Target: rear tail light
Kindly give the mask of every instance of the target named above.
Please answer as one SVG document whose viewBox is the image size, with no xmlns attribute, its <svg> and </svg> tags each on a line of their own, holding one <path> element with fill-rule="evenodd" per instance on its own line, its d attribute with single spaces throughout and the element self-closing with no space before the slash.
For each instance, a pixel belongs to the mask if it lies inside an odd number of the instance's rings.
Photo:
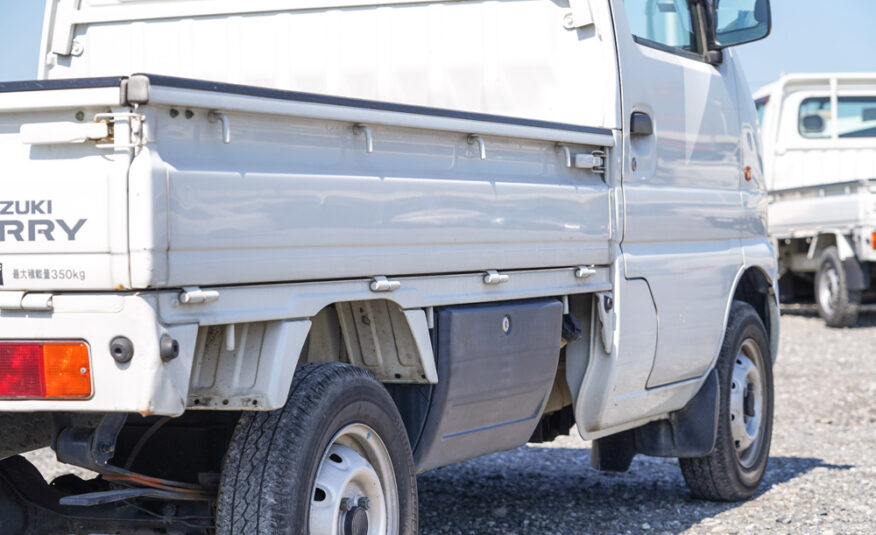
<svg viewBox="0 0 876 535">
<path fill-rule="evenodd" d="M 92 387 L 89 351 L 87 344 L 83 342 L 0 342 L 0 399 L 85 399 L 91 397 Z"/>
</svg>

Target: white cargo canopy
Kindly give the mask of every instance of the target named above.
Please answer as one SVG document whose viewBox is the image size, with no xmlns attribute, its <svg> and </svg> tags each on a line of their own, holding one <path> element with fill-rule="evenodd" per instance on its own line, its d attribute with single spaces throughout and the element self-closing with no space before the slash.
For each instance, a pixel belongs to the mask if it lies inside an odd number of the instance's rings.
<svg viewBox="0 0 876 535">
<path fill-rule="evenodd" d="M 490 2 L 388 0 L 378 3 L 360 0 L 270 0 L 259 2 L 188 0 L 60 0 L 49 2 L 44 30 L 40 78 L 52 79 L 119 75 L 118 65 L 125 65 L 127 73 L 140 72 L 458 110 L 608 128 L 619 128 L 616 56 L 612 35 L 600 35 L 592 17 L 607 16 L 603 10 L 591 10 L 588 0 L 575 0 L 569 8 L 538 0 L 496 3 Z"/>
</svg>

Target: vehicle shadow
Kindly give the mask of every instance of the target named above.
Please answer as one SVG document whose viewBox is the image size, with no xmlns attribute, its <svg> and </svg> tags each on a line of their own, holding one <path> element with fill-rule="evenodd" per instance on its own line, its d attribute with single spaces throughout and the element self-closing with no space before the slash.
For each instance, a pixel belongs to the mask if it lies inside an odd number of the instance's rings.
<svg viewBox="0 0 876 535">
<path fill-rule="evenodd" d="M 692 498 L 685 484 L 676 460 L 637 457 L 629 472 L 620 474 L 602 473 L 590 468 L 590 449 L 525 446 L 516 450 L 488 456 L 429 472 L 418 477 L 420 504 L 420 534 L 425 535 L 502 533 L 506 534 L 560 534 L 564 535 L 638 533 L 679 533 L 700 522 L 744 503 L 715 503 Z M 829 465 L 816 458 L 772 457 L 763 484 L 754 498 L 769 492 L 771 488 L 820 467 L 832 470 L 849 470 L 852 466 Z"/>
<path fill-rule="evenodd" d="M 815 304 L 805 303 L 795 303 L 791 304 L 782 304 L 780 311 L 782 316 L 793 316 L 811 318 L 819 318 L 817 307 Z M 861 306 L 860 312 L 857 323 L 853 326 L 848 328 L 852 329 L 876 327 L 876 304 L 866 304 Z"/>
</svg>

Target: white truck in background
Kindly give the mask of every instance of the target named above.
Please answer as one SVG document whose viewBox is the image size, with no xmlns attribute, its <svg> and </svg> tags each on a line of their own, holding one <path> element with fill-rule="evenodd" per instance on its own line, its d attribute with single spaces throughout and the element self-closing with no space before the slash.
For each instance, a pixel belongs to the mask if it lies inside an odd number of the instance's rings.
<svg viewBox="0 0 876 535">
<path fill-rule="evenodd" d="M 715 500 L 741 500 L 756 492 L 768 463 L 773 411 L 772 367 L 778 346 L 777 261 L 766 231 L 766 202 L 751 94 L 729 45 L 764 38 L 771 28 L 768 0 L 578 0 L 566 1 L 274 0 L 262 2 L 167 0 L 48 0 L 39 81 L 0 83 L 0 417 L 0 524 L 4 535 L 95 533 L 223 535 L 412 535 L 418 531 L 417 472 L 568 433 L 572 426 L 591 441 L 594 468 L 625 471 L 636 453 L 677 458 L 694 496 Z M 100 473 L 93 481 L 65 475 L 48 484 L 19 453 L 51 445 L 59 460 Z"/>
<path fill-rule="evenodd" d="M 779 254 L 780 294 L 785 301 L 814 299 L 820 314 L 828 325 L 838 328 L 856 324 L 861 303 L 872 298 L 873 264 L 876 259 L 876 73 L 854 74 L 791 74 L 756 92 L 755 101 L 760 119 L 766 177 L 769 194 L 769 230 Z"/>
</svg>

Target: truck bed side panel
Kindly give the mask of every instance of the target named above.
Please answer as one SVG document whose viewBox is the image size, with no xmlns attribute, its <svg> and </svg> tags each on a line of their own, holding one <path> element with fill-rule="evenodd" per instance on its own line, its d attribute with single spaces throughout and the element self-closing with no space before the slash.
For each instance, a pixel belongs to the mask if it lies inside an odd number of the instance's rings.
<svg viewBox="0 0 876 535">
<path fill-rule="evenodd" d="M 774 191 L 770 194 L 769 221 L 771 235 L 779 239 L 788 238 L 811 237 L 825 231 L 837 231 L 849 233 L 862 226 L 876 226 L 876 180 L 863 180 L 859 181 Z"/>
<path fill-rule="evenodd" d="M 219 125 L 208 123 L 206 110 L 195 110 L 191 120 L 158 107 L 149 113 L 157 127 L 156 152 L 168 175 L 169 285 L 275 281 L 600 264 L 610 262 L 610 189 L 594 171 L 566 167 L 562 155 L 551 142 L 484 136 L 488 159 L 480 160 L 477 145 L 468 143 L 466 134 L 394 127 L 373 127 L 373 153 L 366 152 L 364 136 L 354 135 L 351 124 L 230 112 L 232 143 L 223 144 Z M 574 153 L 593 151 L 596 147 L 571 145 Z"/>
</svg>

